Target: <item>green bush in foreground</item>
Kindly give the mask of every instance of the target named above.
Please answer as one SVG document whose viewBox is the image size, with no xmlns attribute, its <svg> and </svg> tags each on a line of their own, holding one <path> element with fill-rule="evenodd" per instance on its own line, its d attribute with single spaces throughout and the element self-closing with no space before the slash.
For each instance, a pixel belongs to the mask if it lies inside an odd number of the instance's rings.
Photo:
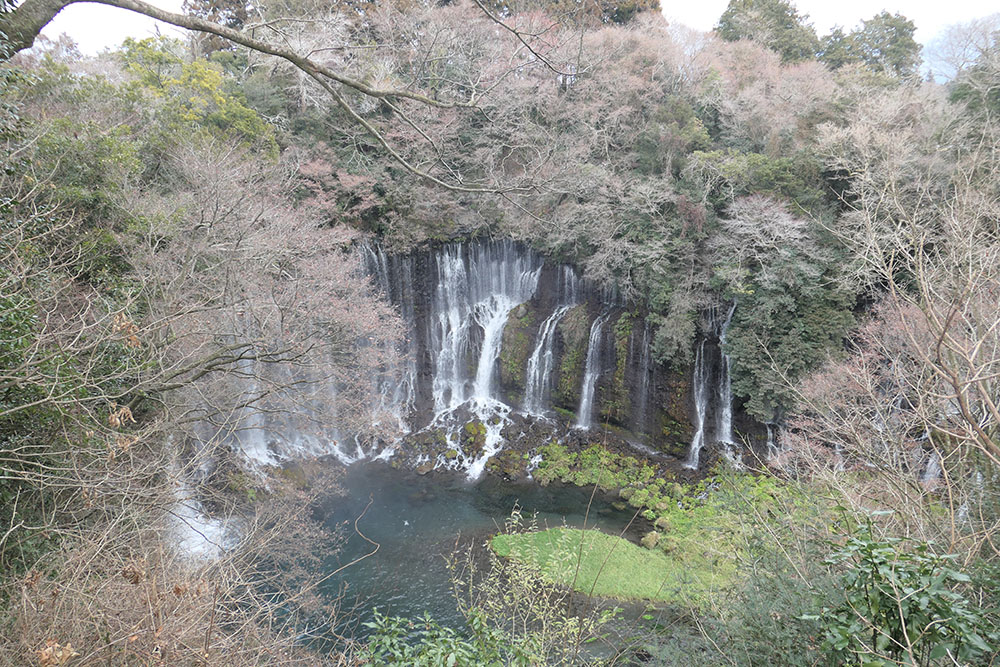
<svg viewBox="0 0 1000 667">
<path fill-rule="evenodd" d="M 384 616 L 375 610 L 375 621 L 364 624 L 374 632 L 365 649 L 364 658 L 375 664 L 401 664 L 417 667 L 443 667 L 494 665 L 530 665 L 529 658 L 499 632 L 487 624 L 477 615 L 470 616 L 467 623 L 468 632 L 462 633 L 452 628 L 440 625 L 427 616 L 413 621 L 404 618 Z"/>
<path fill-rule="evenodd" d="M 845 545 L 826 560 L 826 564 L 847 566 L 841 578 L 845 594 L 844 602 L 833 608 L 824 608 L 822 614 L 805 617 L 821 624 L 824 639 L 822 648 L 836 664 L 889 665 L 928 665 L 944 659 L 947 664 L 970 664 L 990 653 L 1000 636 L 989 628 L 983 613 L 953 588 L 970 582 L 968 576 L 950 566 L 954 557 L 931 554 L 927 544 L 918 543 L 909 551 L 903 551 L 904 541 L 898 538 L 874 539 L 870 526 L 849 537 Z"/>
</svg>

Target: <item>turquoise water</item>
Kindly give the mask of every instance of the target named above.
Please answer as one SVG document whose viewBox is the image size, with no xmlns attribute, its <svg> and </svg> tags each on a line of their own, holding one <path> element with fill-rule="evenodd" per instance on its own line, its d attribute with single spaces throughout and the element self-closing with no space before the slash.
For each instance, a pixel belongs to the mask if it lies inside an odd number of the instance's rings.
<svg viewBox="0 0 1000 667">
<path fill-rule="evenodd" d="M 375 547 L 354 532 L 353 523 L 371 499 L 371 505 L 358 523 L 359 530 L 380 546 L 375 554 L 353 565 L 326 582 L 327 595 L 340 595 L 342 608 L 354 610 L 352 621 L 340 630 L 345 636 L 364 637 L 365 629 L 359 624 L 371 619 L 374 607 L 384 614 L 415 618 L 427 612 L 437 621 L 457 627 L 463 623 L 455 603 L 445 556 L 469 545 L 483 546 L 488 538 L 499 530 L 516 506 L 525 517 L 537 512 L 537 521 L 540 527 L 566 525 L 581 528 L 592 490 L 558 485 L 543 487 L 533 483 L 512 483 L 489 477 L 470 485 L 461 474 L 434 473 L 421 477 L 409 471 L 397 470 L 381 462 L 360 462 L 348 467 L 339 483 L 346 493 L 328 499 L 321 508 L 327 527 L 340 527 L 348 541 L 327 560 L 328 572 L 372 551 Z M 619 535 L 632 518 L 632 512 L 614 510 L 608 497 L 595 497 L 586 525 Z M 626 536 L 637 540 L 636 529 Z"/>
</svg>

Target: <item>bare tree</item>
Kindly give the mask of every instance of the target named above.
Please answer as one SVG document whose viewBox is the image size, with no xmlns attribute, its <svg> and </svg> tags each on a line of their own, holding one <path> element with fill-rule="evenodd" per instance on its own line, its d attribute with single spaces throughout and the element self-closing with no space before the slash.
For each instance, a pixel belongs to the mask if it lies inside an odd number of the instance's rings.
<svg viewBox="0 0 1000 667">
<path fill-rule="evenodd" d="M 67 165 L 64 124 L 76 120 L 99 140 L 81 145 L 91 148 L 108 137 L 108 127 L 133 126 L 138 134 L 150 130 L 124 106 L 81 95 L 74 104 L 53 104 L 44 94 L 18 101 L 23 123 L 4 135 L 0 237 L 0 300 L 3 316 L 0 362 L 0 559 L 5 575 L 27 567 L 24 578 L 3 577 L 5 631 L 0 642 L 0 662 L 54 664 L 76 652 L 84 662 L 131 660 L 204 660 L 238 664 L 311 662 L 298 648 L 300 628 L 316 626 L 329 611 L 315 606 L 315 584 L 299 567 L 337 542 L 312 530 L 302 516 L 313 495 L 326 490 L 318 479 L 304 495 L 271 481 L 269 502 L 251 506 L 245 499 L 265 486 L 242 459 L 254 455 L 248 436 L 264 418 L 293 425 L 320 443 L 335 439 L 334 421 L 344 432 L 372 425 L 374 376 L 390 365 L 400 322 L 361 273 L 353 243 L 357 234 L 291 201 L 293 165 L 263 159 L 243 146 L 195 132 L 163 154 L 155 183 L 137 177 L 127 149 Z M 72 200 L 91 175 L 100 187 L 101 208 Z M 254 463 L 278 461 L 282 445 L 265 442 Z M 280 557 L 299 535 L 326 541 Z M 206 548 L 219 557 L 212 565 L 188 559 Z M 301 596 L 275 598 L 276 589 L 304 591 Z M 291 571 L 302 580 L 292 584 L 280 578 Z"/>
<path fill-rule="evenodd" d="M 822 443 L 835 446 L 834 465 L 867 466 L 880 472 L 880 494 L 897 492 L 901 507 L 944 481 L 943 493 L 951 512 L 946 535 L 953 547 L 962 539 L 971 540 L 970 555 L 986 544 L 996 551 L 997 517 L 990 512 L 986 495 L 1000 460 L 1000 413 L 997 401 L 1000 377 L 1000 239 L 995 222 L 1000 214 L 1000 153 L 995 126 L 942 101 L 936 90 L 929 88 L 887 91 L 863 101 L 848 127 L 826 127 L 823 144 L 831 167 L 851 177 L 851 187 L 845 198 L 852 209 L 833 229 L 855 258 L 855 280 L 880 303 L 869 323 L 860 331 L 852 357 L 835 364 L 806 384 L 803 396 L 808 407 L 791 436 L 802 452 L 830 451 L 813 447 Z"/>
<path fill-rule="evenodd" d="M 967 22 L 950 26 L 925 48 L 925 57 L 933 75 L 949 80 L 953 80 L 974 65 L 985 54 L 989 52 L 994 43 L 996 34 L 1000 29 L 1000 14 L 993 14 Z"/>
</svg>

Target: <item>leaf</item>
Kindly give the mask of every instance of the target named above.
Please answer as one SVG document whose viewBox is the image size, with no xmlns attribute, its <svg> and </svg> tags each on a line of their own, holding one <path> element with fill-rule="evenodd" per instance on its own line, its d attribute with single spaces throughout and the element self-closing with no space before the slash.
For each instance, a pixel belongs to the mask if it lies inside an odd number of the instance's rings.
<svg viewBox="0 0 1000 667">
<path fill-rule="evenodd" d="M 948 643 L 942 643 L 935 646 L 932 650 L 930 654 L 931 661 L 942 658 L 952 649 L 952 644 Z"/>
</svg>

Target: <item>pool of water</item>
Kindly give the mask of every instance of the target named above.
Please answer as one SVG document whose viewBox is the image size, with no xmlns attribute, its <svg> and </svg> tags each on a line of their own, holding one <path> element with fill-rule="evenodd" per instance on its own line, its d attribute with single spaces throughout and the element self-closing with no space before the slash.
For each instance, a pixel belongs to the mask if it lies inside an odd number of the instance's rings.
<svg viewBox="0 0 1000 667">
<path fill-rule="evenodd" d="M 367 634 L 361 623 L 371 619 L 373 608 L 384 614 L 415 618 L 427 612 L 438 622 L 457 627 L 463 622 L 455 603 L 445 556 L 470 545 L 481 546 L 501 528 L 516 506 L 525 518 L 535 513 L 540 527 L 565 525 L 583 528 L 591 489 L 558 485 L 542 486 L 532 483 L 512 483 L 489 477 L 470 484 L 462 473 L 420 476 L 376 461 L 357 463 L 346 468 L 339 483 L 345 493 L 328 498 L 321 506 L 322 517 L 328 527 L 338 527 L 347 541 L 326 560 L 329 572 L 374 550 L 373 546 L 354 531 L 353 525 L 371 499 L 371 505 L 357 524 L 359 530 L 379 546 L 375 554 L 351 566 L 325 583 L 327 595 L 340 595 L 342 608 L 354 610 L 350 626 L 341 629 L 344 634 L 358 638 Z M 632 520 L 633 512 L 614 510 L 609 497 L 595 496 L 585 525 L 619 535 Z M 637 540 L 640 528 L 635 525 L 626 536 Z"/>
</svg>

